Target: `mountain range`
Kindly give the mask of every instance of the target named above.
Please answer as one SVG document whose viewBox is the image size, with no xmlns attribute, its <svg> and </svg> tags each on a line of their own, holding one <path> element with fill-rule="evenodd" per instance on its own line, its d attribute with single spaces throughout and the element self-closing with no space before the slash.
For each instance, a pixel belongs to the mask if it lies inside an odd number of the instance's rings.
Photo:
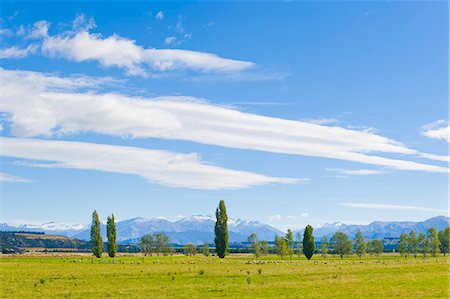
<svg viewBox="0 0 450 299">
<path fill-rule="evenodd" d="M 136 244 L 142 235 L 149 233 L 163 232 L 168 235 L 173 243 L 182 244 L 190 243 L 199 244 L 206 242 L 213 242 L 215 218 L 208 216 L 197 215 L 183 218 L 174 222 L 163 218 L 154 218 L 148 219 L 139 217 L 116 222 L 117 240 L 119 244 Z M 400 222 L 388 222 L 376 221 L 366 225 L 348 225 L 337 222 L 321 226 L 314 229 L 314 237 L 319 238 L 326 236 L 330 237 L 334 232 L 341 231 L 352 237 L 359 229 L 367 239 L 395 238 L 404 233 L 414 230 L 419 233 L 426 232 L 427 228 L 434 227 L 439 230 L 449 225 L 449 218 L 444 216 L 437 216 L 421 222 L 404 221 Z M 15 225 L 0 223 L 0 231 L 25 231 L 44 232 L 48 234 L 55 234 L 88 241 L 90 237 L 89 225 L 71 225 L 49 222 L 41 225 L 31 225 L 27 224 Z M 241 242 L 246 241 L 248 236 L 255 231 L 259 239 L 272 241 L 276 235 L 283 235 L 283 232 L 267 224 L 256 221 L 237 219 L 229 219 L 228 223 L 229 229 L 229 242 Z M 103 223 L 100 229 L 105 240 L 106 227 Z"/>
</svg>

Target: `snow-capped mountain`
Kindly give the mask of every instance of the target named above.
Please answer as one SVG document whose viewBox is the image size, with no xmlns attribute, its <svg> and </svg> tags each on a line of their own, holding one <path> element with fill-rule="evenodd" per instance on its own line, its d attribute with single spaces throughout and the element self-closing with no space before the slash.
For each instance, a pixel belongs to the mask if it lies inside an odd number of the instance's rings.
<svg viewBox="0 0 450 299">
<path fill-rule="evenodd" d="M 86 229 L 89 225 L 79 224 L 69 224 L 53 222 L 43 223 L 38 225 L 36 224 L 19 224 L 17 225 L 4 223 L 0 223 L 0 231 L 22 231 L 43 232 L 47 232 L 52 234 L 56 234 L 60 235 L 69 236 L 69 237 L 81 231 Z"/>
<path fill-rule="evenodd" d="M 163 232 L 167 234 L 174 243 L 191 243 L 200 244 L 204 242 L 212 242 L 214 238 L 214 230 L 215 220 L 214 216 L 195 215 L 182 218 L 176 221 L 170 221 L 161 217 L 148 219 L 140 217 L 124 220 L 116 223 L 117 237 L 118 242 L 133 243 L 138 242 L 141 236 L 150 233 Z M 276 234 L 281 235 L 284 233 L 275 228 L 257 221 L 251 221 L 239 219 L 228 219 L 230 242 L 239 242 L 246 241 L 248 236 L 254 232 L 258 235 L 260 239 L 273 240 Z M 90 232 L 89 225 L 75 225 L 71 226 L 63 224 L 52 223 L 52 226 L 47 223 L 40 225 L 9 225 L 4 223 L 0 225 L 0 230 L 5 231 L 41 231 L 50 234 L 58 234 L 83 240 L 89 240 L 90 236 Z M 106 237 L 106 228 L 104 224 L 101 224 L 101 231 L 104 239 Z"/>
<path fill-rule="evenodd" d="M 450 225 L 450 218 L 443 216 L 437 216 L 421 222 L 405 221 L 397 221 L 391 222 L 375 221 L 367 225 L 348 225 L 338 222 L 326 224 L 321 227 L 314 229 L 314 236 L 318 238 L 325 236 L 329 237 L 333 234 L 338 231 L 346 233 L 352 238 L 358 230 L 361 231 L 364 237 L 370 239 L 379 239 L 389 237 L 398 237 L 403 233 L 409 233 L 412 229 L 418 233 L 425 233 L 429 227 L 433 227 L 439 230 L 441 230 Z"/>
<path fill-rule="evenodd" d="M 162 232 L 168 235 L 173 243 L 184 244 L 189 243 L 200 244 L 204 242 L 213 242 L 215 218 L 214 216 L 195 215 L 182 218 L 176 221 L 170 221 L 161 217 L 148 219 L 139 217 L 116 222 L 117 242 L 130 244 L 139 242 L 140 237 L 144 234 Z M 430 226 L 440 230 L 449 225 L 449 218 L 444 216 L 438 216 L 421 222 L 406 221 L 402 222 L 388 222 L 376 221 L 366 225 L 348 225 L 338 222 L 323 225 L 314 229 L 314 237 L 319 238 L 325 235 L 330 237 L 334 232 L 341 231 L 352 237 L 359 230 L 363 233 L 364 237 L 370 239 L 390 237 L 397 237 L 401 234 L 414 230 L 419 233 L 425 232 Z M 90 230 L 89 225 L 76 224 L 72 225 L 51 222 L 38 225 L 31 224 L 9 225 L 5 223 L 0 223 L 0 231 L 37 231 L 49 234 L 56 234 L 88 241 L 90 237 Z M 229 242 L 239 242 L 246 241 L 248 236 L 253 232 L 257 234 L 259 239 L 272 241 L 276 235 L 283 235 L 283 232 L 269 225 L 260 222 L 240 219 L 228 219 Z M 101 223 L 101 232 L 106 241 L 106 226 Z"/>
</svg>

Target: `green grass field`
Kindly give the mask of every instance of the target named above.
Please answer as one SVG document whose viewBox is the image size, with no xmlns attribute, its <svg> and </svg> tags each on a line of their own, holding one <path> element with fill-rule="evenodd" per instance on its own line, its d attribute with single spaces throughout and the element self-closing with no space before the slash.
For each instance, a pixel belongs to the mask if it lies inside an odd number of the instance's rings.
<svg viewBox="0 0 450 299">
<path fill-rule="evenodd" d="M 221 297 L 244 298 L 389 298 L 397 297 L 410 298 L 449 298 L 449 259 L 441 256 L 436 258 L 410 258 L 406 260 L 399 257 L 386 255 L 382 257 L 367 257 L 360 260 L 356 257 L 350 257 L 343 260 L 333 257 L 325 259 L 316 256 L 310 261 L 297 258 L 280 260 L 277 256 L 262 257 L 256 261 L 250 256 L 229 256 L 224 259 L 199 256 L 191 257 L 179 256 L 157 257 L 123 256 L 112 259 L 105 257 L 99 260 L 86 256 L 58 257 L 0 257 L 1 273 L 0 298 L 43 298 L 56 297 L 74 298 L 93 297 L 97 298 L 112 297 L 143 298 L 217 298 Z"/>
</svg>

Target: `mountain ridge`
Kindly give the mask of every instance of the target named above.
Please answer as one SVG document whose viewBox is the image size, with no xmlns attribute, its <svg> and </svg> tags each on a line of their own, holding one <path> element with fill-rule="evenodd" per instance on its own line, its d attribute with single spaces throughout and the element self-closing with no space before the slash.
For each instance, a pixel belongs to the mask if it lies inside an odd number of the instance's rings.
<svg viewBox="0 0 450 299">
<path fill-rule="evenodd" d="M 173 221 L 167 219 L 163 217 L 150 218 L 138 217 L 118 221 L 116 225 L 118 242 L 125 244 L 134 244 L 138 242 L 141 236 L 145 234 L 162 232 L 168 235 L 174 243 L 184 244 L 189 243 L 200 244 L 204 242 L 212 242 L 214 238 L 214 231 L 215 217 L 208 215 L 192 215 Z M 330 237 L 334 232 L 341 231 L 347 234 L 352 238 L 359 229 L 366 239 L 395 238 L 414 229 L 417 233 L 425 232 L 430 226 L 440 230 L 449 225 L 450 218 L 443 216 L 436 216 L 423 221 L 374 221 L 366 225 L 348 225 L 340 222 L 328 223 L 314 229 L 314 237 L 319 238 L 326 236 Z M 46 222 L 41 225 L 31 224 L 12 225 L 5 223 L 0 223 L 0 231 L 30 231 L 61 235 L 82 240 L 89 240 L 90 236 L 89 225 L 77 224 L 72 225 L 53 222 Z M 272 226 L 258 221 L 239 219 L 229 219 L 228 223 L 229 227 L 230 242 L 244 242 L 250 234 L 254 232 L 258 235 L 259 239 L 272 241 L 276 235 L 283 235 L 283 232 Z M 102 236 L 106 239 L 105 233 L 106 229 L 105 224 L 101 223 Z"/>
</svg>

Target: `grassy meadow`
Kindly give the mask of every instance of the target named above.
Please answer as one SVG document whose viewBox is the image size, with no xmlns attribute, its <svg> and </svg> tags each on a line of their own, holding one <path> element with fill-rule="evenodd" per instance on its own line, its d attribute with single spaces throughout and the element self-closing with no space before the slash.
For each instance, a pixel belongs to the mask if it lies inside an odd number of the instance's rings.
<svg viewBox="0 0 450 299">
<path fill-rule="evenodd" d="M 99 260 L 87 255 L 74 255 L 70 256 L 21 256 L 0 258 L 0 298 L 74 298 L 93 297 L 97 298 L 112 297 L 143 298 L 218 298 L 222 297 L 243 298 L 390 298 L 398 297 L 409 298 L 449 298 L 449 261 L 447 257 L 410 258 L 406 259 L 391 255 L 385 255 L 381 257 L 367 257 L 360 259 L 354 256 L 341 260 L 337 257 L 322 258 L 315 255 L 311 261 L 299 257 L 281 259 L 276 256 L 263 257 L 256 260 L 250 255 L 240 255 L 228 256 L 224 259 L 200 256 L 189 257 L 180 255 L 163 257 L 121 256 L 112 259 L 105 256 Z"/>
</svg>

